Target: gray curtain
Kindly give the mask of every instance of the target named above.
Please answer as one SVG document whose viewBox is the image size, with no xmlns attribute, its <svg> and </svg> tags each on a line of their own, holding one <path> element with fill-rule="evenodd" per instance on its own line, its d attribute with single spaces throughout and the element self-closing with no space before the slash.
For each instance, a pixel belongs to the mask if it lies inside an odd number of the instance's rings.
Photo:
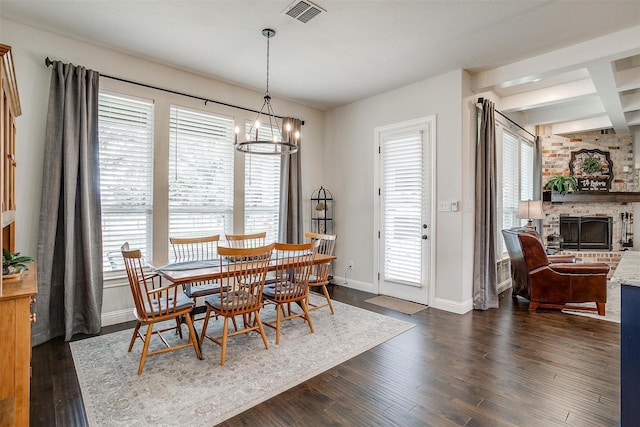
<svg viewBox="0 0 640 427">
<path fill-rule="evenodd" d="M 484 98 L 479 123 L 479 130 L 476 151 L 475 189 L 475 230 L 474 251 L 473 302 L 474 309 L 483 310 L 498 307 L 496 247 L 497 240 L 496 197 L 496 147 L 495 124 L 495 111 L 493 102 Z"/>
<path fill-rule="evenodd" d="M 303 243 L 303 227 L 302 201 L 301 154 L 301 141 L 298 137 L 298 144 L 299 148 L 297 152 L 291 155 L 286 155 L 282 157 L 281 169 L 280 192 L 279 233 L 279 241 L 290 243 Z M 283 118 L 283 139 L 294 139 L 295 132 L 301 133 L 302 121 L 292 118 Z M 291 130 L 286 132 L 287 124 L 291 124 Z"/>
<path fill-rule="evenodd" d="M 98 108 L 99 73 L 54 60 L 51 79 L 46 130 L 41 205 L 38 241 L 38 293 L 36 301 L 37 320 L 32 329 L 33 345 L 37 345 L 58 336 L 64 336 L 67 341 L 76 333 L 95 334 L 100 331 L 103 291 L 101 218 L 99 182 Z"/>
<path fill-rule="evenodd" d="M 542 142 L 540 136 L 536 136 L 534 140 L 533 151 L 533 200 L 542 200 Z M 541 236 L 543 236 L 543 219 L 537 219 L 533 221 L 534 225 Z"/>
</svg>

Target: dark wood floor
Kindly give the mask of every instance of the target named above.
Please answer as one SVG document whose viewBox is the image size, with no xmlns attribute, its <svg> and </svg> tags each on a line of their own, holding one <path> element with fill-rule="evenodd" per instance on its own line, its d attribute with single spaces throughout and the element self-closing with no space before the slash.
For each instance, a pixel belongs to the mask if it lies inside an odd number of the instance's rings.
<svg viewBox="0 0 640 427">
<path fill-rule="evenodd" d="M 502 295 L 500 309 L 456 315 L 430 308 L 409 316 L 363 302 L 370 294 L 335 286 L 332 292 L 334 299 L 356 306 L 413 322 L 416 327 L 221 424 L 225 426 L 555 426 L 618 426 L 620 410 L 620 329 L 618 324 L 549 310 L 529 314 L 525 300 Z M 69 345 L 57 339 L 33 348 L 32 370 L 31 426 L 85 426 L 86 420 Z M 104 334 L 132 326 L 128 324 L 105 328 Z"/>
</svg>

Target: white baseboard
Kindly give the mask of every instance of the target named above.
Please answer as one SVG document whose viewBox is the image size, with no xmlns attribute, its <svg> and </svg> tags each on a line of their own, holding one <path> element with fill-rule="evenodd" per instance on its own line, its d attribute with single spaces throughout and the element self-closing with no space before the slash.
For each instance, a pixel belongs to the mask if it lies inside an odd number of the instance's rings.
<svg viewBox="0 0 640 427">
<path fill-rule="evenodd" d="M 457 314 L 465 314 L 473 309 L 473 301 L 471 300 L 460 302 L 453 301 L 440 298 L 436 298 L 430 305 L 430 307 L 450 312 Z"/>
<path fill-rule="evenodd" d="M 342 286 L 357 290 L 366 292 L 378 295 L 378 291 L 375 286 L 371 283 L 364 282 L 358 281 L 351 279 L 345 279 L 344 277 L 334 276 L 333 279 L 333 283 Z"/>
<path fill-rule="evenodd" d="M 101 319 L 102 321 L 102 326 L 108 326 L 135 320 L 132 309 L 125 309 L 106 313 L 102 313 Z"/>
</svg>

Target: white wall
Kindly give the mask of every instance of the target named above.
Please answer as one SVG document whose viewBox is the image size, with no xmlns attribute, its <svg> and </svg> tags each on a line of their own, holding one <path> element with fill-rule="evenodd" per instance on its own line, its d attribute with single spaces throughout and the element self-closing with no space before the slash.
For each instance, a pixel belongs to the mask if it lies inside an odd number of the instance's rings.
<svg viewBox="0 0 640 427">
<path fill-rule="evenodd" d="M 258 110 L 262 103 L 263 93 L 250 90 L 182 71 L 160 64 L 47 32 L 7 20 L 0 20 L 2 31 L 2 43 L 12 46 L 22 110 L 22 115 L 16 120 L 17 132 L 16 155 L 17 159 L 16 186 L 17 216 L 16 251 L 36 256 L 37 250 L 39 215 L 44 207 L 40 207 L 45 128 L 51 70 L 43 64 L 46 57 L 84 66 L 106 74 Z M 312 190 L 323 184 L 324 168 L 323 160 L 324 120 L 323 112 L 278 98 L 276 93 L 272 102 L 277 115 L 297 117 L 305 121 L 302 134 L 303 192 L 310 198 Z M 254 119 L 256 114 L 209 103 L 205 108 L 203 102 L 101 77 L 101 88 L 148 98 L 155 99 L 156 118 L 167 111 L 171 103 L 232 116 L 240 123 Z M 128 286 L 123 286 L 123 279 L 106 282 L 103 309 L 105 324 L 121 321 L 120 314 L 129 316 L 131 305 Z M 156 135 L 167 134 L 168 120 L 156 120 Z M 304 202 L 306 228 L 310 229 L 309 202 Z M 156 144 L 168 144 L 168 141 L 156 140 Z M 161 228 L 163 219 L 153 226 Z M 242 161 L 242 155 L 238 155 L 235 161 Z M 156 164 L 166 160 L 155 158 Z"/>
<path fill-rule="evenodd" d="M 456 212 L 438 212 L 433 221 L 435 244 L 435 284 L 435 299 L 429 302 L 431 306 L 461 313 L 471 310 L 471 265 L 468 254 L 473 252 L 473 233 L 473 191 L 468 191 L 472 182 L 473 143 L 474 133 L 465 131 L 463 136 L 463 97 L 470 96 L 470 79 L 466 72 L 458 70 L 332 110 L 326 116 L 325 143 L 326 187 L 333 192 L 336 203 L 336 231 L 340 242 L 336 247 L 337 260 L 335 271 L 337 276 L 343 276 L 347 260 L 354 260 L 354 266 L 348 275 L 347 285 L 363 290 L 377 292 L 377 266 L 372 254 L 375 235 L 373 210 L 378 191 L 374 188 L 374 164 L 377 160 L 377 148 L 374 143 L 374 128 L 434 114 L 436 114 L 436 194 L 432 196 L 432 201 L 459 201 L 460 210 Z M 466 130 L 469 124 L 468 111 L 464 111 Z"/>
<path fill-rule="evenodd" d="M 340 240 L 336 250 L 338 258 L 334 271 L 341 284 L 346 260 L 354 260 L 354 268 L 349 274 L 349 286 L 376 292 L 373 249 L 374 164 L 376 160 L 373 140 L 375 127 L 436 114 L 436 191 L 432 201 L 459 201 L 460 210 L 456 212 L 438 212 L 433 220 L 435 247 L 433 254 L 435 266 L 434 300 L 429 302 L 431 306 L 459 313 L 472 309 L 471 296 L 473 241 L 473 173 L 475 129 L 473 108 L 466 98 L 471 96 L 469 75 L 461 70 L 452 72 L 323 113 L 276 97 L 273 102 L 276 113 L 304 119 L 302 155 L 304 168 L 303 191 L 310 197 L 312 190 L 322 185 L 331 190 L 335 198 L 336 230 Z M 27 254 L 36 254 L 41 191 L 43 150 L 50 72 L 44 65 L 45 57 L 81 65 L 111 75 L 252 108 L 258 108 L 263 94 L 175 69 L 170 67 L 1 19 L 3 43 L 13 46 L 23 114 L 17 121 L 17 201 L 18 207 L 17 250 Z M 106 325 L 123 320 L 130 312 L 128 290 L 117 280 L 106 284 L 103 311 Z M 126 92 L 156 99 L 156 108 L 161 110 L 172 102 L 200 109 L 205 108 L 196 101 L 102 78 L 101 86 L 110 90 Z M 254 118 L 254 114 L 210 105 L 206 107 L 241 120 Z M 305 218 L 308 218 L 309 202 L 304 202 Z"/>
</svg>

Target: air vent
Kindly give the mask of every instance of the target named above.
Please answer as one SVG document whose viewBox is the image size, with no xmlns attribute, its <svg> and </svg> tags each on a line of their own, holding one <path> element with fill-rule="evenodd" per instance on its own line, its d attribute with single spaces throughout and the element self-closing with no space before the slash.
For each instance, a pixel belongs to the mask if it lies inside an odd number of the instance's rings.
<svg viewBox="0 0 640 427">
<path fill-rule="evenodd" d="M 326 12 L 322 8 L 308 1 L 301 1 L 303 0 L 292 3 L 285 11 L 285 14 L 304 23 L 308 22 L 322 12 Z"/>
</svg>

